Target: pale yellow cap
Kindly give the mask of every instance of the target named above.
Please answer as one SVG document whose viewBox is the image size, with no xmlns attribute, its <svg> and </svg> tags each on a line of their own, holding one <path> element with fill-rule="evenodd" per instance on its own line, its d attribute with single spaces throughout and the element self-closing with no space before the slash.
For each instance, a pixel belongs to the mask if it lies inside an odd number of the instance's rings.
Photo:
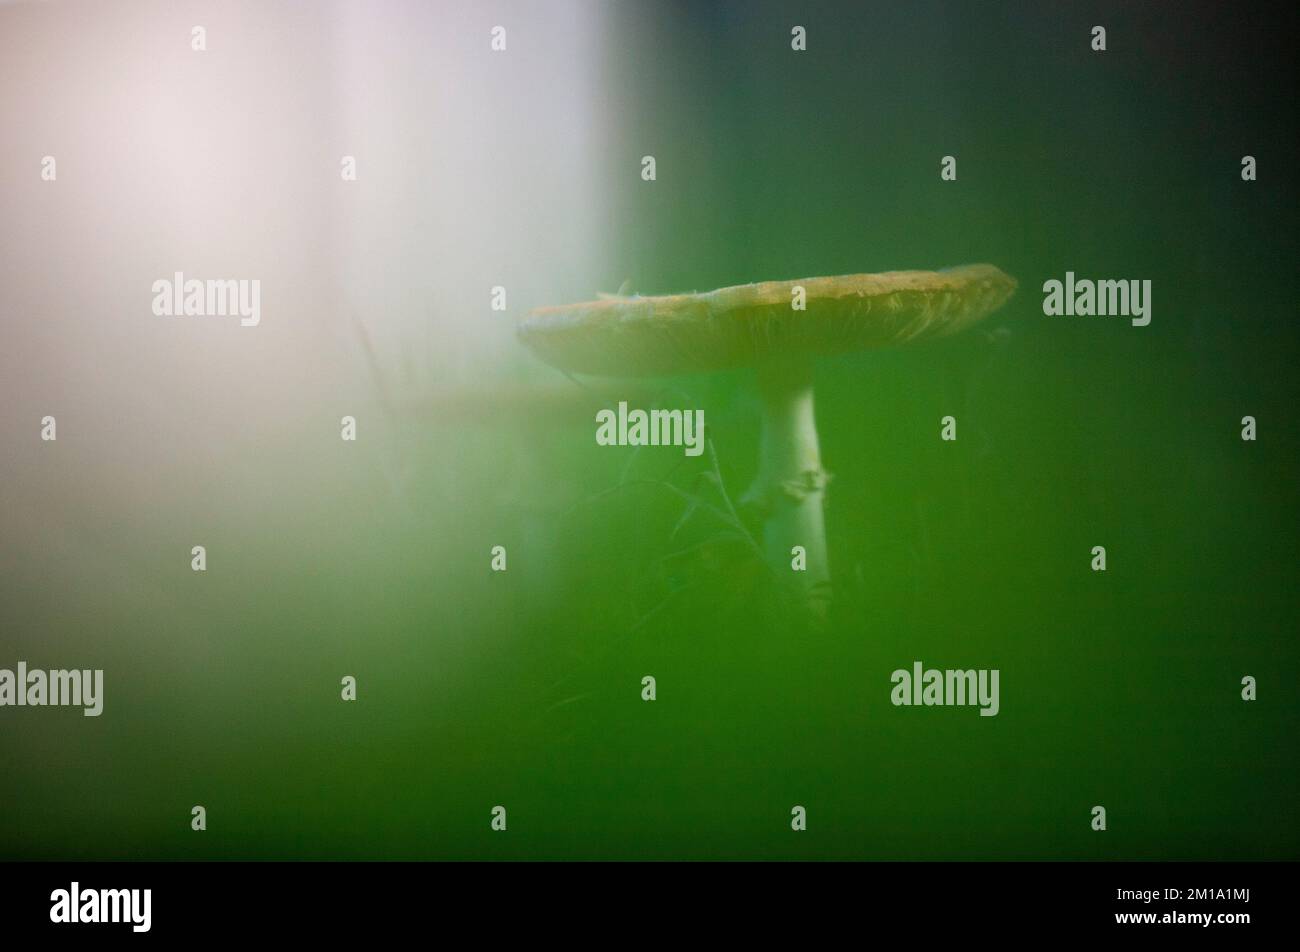
<svg viewBox="0 0 1300 952">
<path fill-rule="evenodd" d="M 993 265 L 975 264 L 939 271 L 904 271 L 763 282 L 699 293 L 643 297 L 611 297 L 577 304 L 536 309 L 518 328 L 518 336 L 546 362 L 565 371 L 611 376 L 657 376 L 710 371 L 757 364 L 769 358 L 787 355 L 816 356 L 895 346 L 954 333 L 982 319 L 1002 305 L 1016 289 L 1016 281 Z M 806 310 L 793 310 L 794 288 L 804 288 Z"/>
</svg>

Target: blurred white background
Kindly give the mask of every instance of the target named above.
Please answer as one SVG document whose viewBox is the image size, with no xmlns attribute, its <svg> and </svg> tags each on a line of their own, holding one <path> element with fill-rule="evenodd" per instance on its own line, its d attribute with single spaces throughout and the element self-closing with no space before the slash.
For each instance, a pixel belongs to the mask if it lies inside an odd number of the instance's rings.
<svg viewBox="0 0 1300 952">
<path fill-rule="evenodd" d="M 126 520 L 165 523 L 179 507 L 192 523 L 247 517 L 302 501 L 339 451 L 339 417 L 357 415 L 363 440 L 376 434 L 375 387 L 356 332 L 358 320 L 368 329 L 380 368 L 396 385 L 436 389 L 550 374 L 513 340 L 513 323 L 532 306 L 588 297 L 607 280 L 602 259 L 602 5 L 596 2 L 498 3 L 351 0 L 347 2 L 107 2 L 0 5 L 0 330 L 2 532 L 11 564 L 26 538 L 48 555 L 60 521 L 73 541 Z M 180 271 L 193 278 L 260 279 L 262 320 L 255 329 L 225 317 L 157 317 L 151 312 L 152 282 Z M 58 444 L 39 442 L 40 419 L 48 413 L 58 419 Z M 489 309 L 493 285 L 507 287 L 507 313 Z M 357 182 L 342 181 L 340 159 L 356 156 Z M 491 51 L 491 29 L 506 26 L 507 51 Z M 57 181 L 41 180 L 42 158 L 57 161 Z M 206 30 L 206 51 L 190 48 L 195 25 Z"/>
</svg>

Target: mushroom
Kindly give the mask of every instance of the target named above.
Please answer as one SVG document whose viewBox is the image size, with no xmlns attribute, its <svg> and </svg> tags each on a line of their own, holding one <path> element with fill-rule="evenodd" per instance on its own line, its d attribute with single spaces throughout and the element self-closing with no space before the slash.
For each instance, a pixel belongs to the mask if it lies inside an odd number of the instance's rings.
<svg viewBox="0 0 1300 952">
<path fill-rule="evenodd" d="M 1003 304 L 1016 289 L 1016 281 L 993 265 L 978 264 L 937 271 L 906 271 L 824 277 L 750 284 L 701 293 L 660 296 L 604 296 L 597 301 L 536 309 L 518 326 L 518 337 L 544 361 L 568 373 L 640 377 L 706 372 L 746 366 L 755 367 L 762 408 L 761 457 L 757 475 L 744 500 L 763 516 L 763 552 L 772 566 L 788 566 L 794 545 L 803 546 L 808 563 L 801 582 L 812 604 L 823 607 L 829 580 L 822 501 L 830 475 L 822 469 L 813 398 L 814 357 L 907 344 L 954 333 L 982 319 Z"/>
</svg>

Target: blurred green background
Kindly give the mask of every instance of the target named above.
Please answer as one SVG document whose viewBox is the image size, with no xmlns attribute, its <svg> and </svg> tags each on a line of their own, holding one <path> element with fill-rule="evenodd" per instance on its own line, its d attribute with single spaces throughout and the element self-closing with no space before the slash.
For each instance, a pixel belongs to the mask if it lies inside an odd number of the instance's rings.
<svg viewBox="0 0 1300 952">
<path fill-rule="evenodd" d="M 610 133 L 593 159 L 611 291 L 626 277 L 645 295 L 813 275 L 992 262 L 1020 280 L 1017 296 L 982 326 L 933 346 L 832 359 L 818 366 L 817 412 L 825 465 L 834 475 L 826 511 L 836 600 L 825 627 L 804 626 L 745 548 L 704 512 L 679 525 L 686 504 L 658 479 L 720 503 L 708 456 L 595 446 L 593 409 L 627 399 L 704 408 L 724 488 L 738 498 L 757 464 L 758 406 L 745 372 L 632 384 L 535 373 L 551 400 L 517 397 L 507 372 L 461 398 L 488 411 L 389 416 L 354 445 L 339 441 L 335 410 L 250 448 L 245 464 L 275 490 L 246 503 L 221 494 L 222 470 L 180 487 L 141 471 L 139 506 L 113 510 L 57 491 L 64 453 L 21 449 L 46 489 L 36 512 L 63 512 L 75 548 L 96 547 L 99 571 L 70 580 L 55 554 L 6 547 L 0 594 L 3 665 L 105 667 L 105 715 L 23 708 L 0 712 L 0 856 L 7 858 L 361 858 L 1296 859 L 1297 750 L 1296 243 L 1293 16 L 1209 4 L 756 3 L 620 4 L 609 14 L 599 77 Z M 918 660 L 929 666 L 1001 669 L 1001 712 L 891 706 L 889 673 Z M 1080 277 L 1151 279 L 1153 322 L 1043 316 L 1041 283 L 1070 269 Z M 209 572 L 190 572 L 188 547 L 207 544 Z M 491 546 L 507 546 L 508 572 L 489 571 Z M 641 155 L 657 156 L 657 182 L 637 178 Z M 807 27 L 808 52 L 789 50 L 791 25 Z M 1089 571 L 1091 546 L 1107 547 L 1108 572 Z M 191 805 L 208 808 L 208 831 L 190 832 Z M 508 833 L 488 829 L 495 804 L 509 809 Z M 1240 158 L 1257 156 L 1259 181 L 1241 182 Z M 339 701 L 342 675 L 358 678 L 358 701 Z M 1108 51 L 1089 50 L 1090 27 L 1107 27 Z M 957 157 L 958 181 L 939 180 L 941 156 Z M 957 417 L 957 442 L 939 440 L 940 417 Z M 790 832 L 793 805 L 808 808 L 808 831 Z M 1260 421 L 1256 443 L 1239 439 L 1244 414 Z M 1107 807 L 1107 832 L 1089 828 L 1092 805 Z M 1242 676 L 1258 679 L 1259 700 L 1240 700 Z M 640 700 L 642 676 L 657 678 L 658 700 Z"/>
</svg>

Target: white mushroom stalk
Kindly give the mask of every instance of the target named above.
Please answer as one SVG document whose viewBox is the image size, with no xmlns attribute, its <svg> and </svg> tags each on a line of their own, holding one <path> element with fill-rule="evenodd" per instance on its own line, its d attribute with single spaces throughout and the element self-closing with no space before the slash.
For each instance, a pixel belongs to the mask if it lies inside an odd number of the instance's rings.
<svg viewBox="0 0 1300 952">
<path fill-rule="evenodd" d="M 744 504 L 760 512 L 764 518 L 763 549 L 769 564 L 786 568 L 796 564 L 796 547 L 803 549 L 804 568 L 795 577 L 814 605 L 821 607 L 829 596 L 829 567 L 826 550 L 824 498 L 830 475 L 822 468 L 815 416 L 812 362 L 805 357 L 768 360 L 756 370 L 762 409 L 762 425 L 758 474 L 744 498 Z"/>
</svg>

